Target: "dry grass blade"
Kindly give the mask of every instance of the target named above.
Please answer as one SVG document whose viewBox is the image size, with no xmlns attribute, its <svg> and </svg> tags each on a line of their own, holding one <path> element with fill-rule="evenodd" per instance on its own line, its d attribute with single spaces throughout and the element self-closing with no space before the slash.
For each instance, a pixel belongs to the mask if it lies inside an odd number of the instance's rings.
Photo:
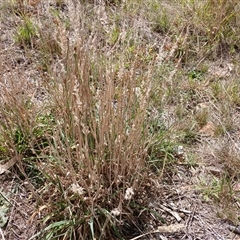
<svg viewBox="0 0 240 240">
<path fill-rule="evenodd" d="M 0 232 L 2 240 L 6 240 L 5 239 L 2 229 L 0 227 Z"/>
</svg>

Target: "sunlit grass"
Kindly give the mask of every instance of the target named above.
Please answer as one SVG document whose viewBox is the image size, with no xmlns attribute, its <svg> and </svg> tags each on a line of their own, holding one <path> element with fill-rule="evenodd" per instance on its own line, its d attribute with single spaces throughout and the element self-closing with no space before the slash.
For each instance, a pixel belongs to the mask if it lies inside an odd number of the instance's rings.
<svg viewBox="0 0 240 240">
<path fill-rule="evenodd" d="M 19 88 L 18 76 L 24 76 L 27 67 L 18 75 L 13 67 L 9 68 L 10 76 L 7 81 L 2 77 L 2 91 L 0 111 L 0 153 L 3 160 L 19 154 L 23 157 L 19 175 L 22 179 L 27 176 L 39 195 L 37 212 L 41 218 L 39 222 L 39 231 L 34 237 L 41 239 L 127 239 L 142 233 L 146 227 L 148 208 L 148 192 L 153 199 L 158 193 L 153 183 L 154 178 L 164 180 L 165 172 L 170 173 L 178 159 L 177 148 L 184 146 L 194 149 L 199 142 L 201 130 L 210 123 L 217 122 L 212 136 L 219 139 L 235 128 L 233 114 L 239 103 L 239 84 L 237 80 L 238 72 L 229 80 L 222 77 L 214 77 L 208 64 L 213 60 L 237 52 L 239 28 L 238 10 L 239 6 L 237 1 L 137 1 L 132 1 L 107 1 L 103 5 L 85 1 L 76 4 L 58 1 L 47 8 L 44 17 L 37 14 L 21 1 L 21 6 L 13 1 L 10 8 L 6 5 L 3 9 L 21 9 L 21 15 L 9 10 L 14 18 L 15 30 L 11 36 L 15 48 L 21 50 L 30 67 L 34 66 L 40 81 L 37 86 L 44 88 L 43 99 L 36 99 L 36 93 L 25 94 L 26 89 L 22 89 L 23 94 L 16 93 L 14 89 Z M 216 177 L 210 187 L 203 190 L 203 195 L 208 198 L 218 199 L 224 195 L 229 201 L 233 199 L 231 184 L 224 180 L 239 177 L 236 152 L 227 151 L 222 148 L 219 153 L 215 150 L 227 170 L 227 174 L 220 179 Z M 192 159 L 181 159 L 185 164 L 194 165 L 198 156 L 191 152 Z M 230 160 L 224 161 L 225 156 Z"/>
</svg>

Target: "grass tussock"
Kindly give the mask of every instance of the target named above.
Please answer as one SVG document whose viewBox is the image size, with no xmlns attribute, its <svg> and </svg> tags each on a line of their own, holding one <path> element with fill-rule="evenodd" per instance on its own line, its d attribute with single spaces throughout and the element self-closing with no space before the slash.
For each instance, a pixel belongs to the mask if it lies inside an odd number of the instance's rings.
<svg viewBox="0 0 240 240">
<path fill-rule="evenodd" d="M 43 72 L 42 77 L 42 84 L 46 100 L 32 101 L 35 95 L 20 94 L 16 97 L 6 89 L 1 110 L 1 123 L 4 141 L 1 146 L 6 155 L 21 154 L 26 174 L 40 194 L 38 212 L 44 216 L 39 233 L 34 236 L 42 239 L 56 239 L 61 236 L 68 239 L 105 239 L 111 236 L 121 238 L 133 236 L 143 231 L 145 222 L 144 214 L 139 217 L 142 207 L 146 206 L 148 192 L 152 190 L 149 186 L 148 151 L 152 137 L 150 133 L 150 119 L 148 115 L 151 100 L 153 72 L 155 59 L 153 55 L 146 54 L 147 49 L 130 35 L 121 36 L 117 26 L 109 30 L 112 32 L 103 32 L 92 27 L 92 35 L 88 38 L 82 37 L 74 44 L 65 41 L 66 24 L 61 22 L 59 16 L 54 14 L 50 17 L 56 19 L 57 29 L 52 36 L 43 34 L 47 25 L 38 28 L 34 46 L 31 41 L 34 33 L 31 21 L 27 19 L 21 26 L 17 28 L 16 42 L 32 57 L 30 52 L 32 48 L 36 46 L 40 59 L 40 68 Z M 103 34 L 108 38 L 102 42 L 101 46 L 89 46 L 89 42 Z M 106 57 L 108 47 L 113 47 L 115 52 Z M 138 35 L 137 31 L 128 28 L 129 33 Z M 51 44 L 57 44 L 59 48 L 54 48 Z M 11 85 L 16 84 L 12 78 Z M 79 29 L 84 33 L 85 29 Z"/>
<path fill-rule="evenodd" d="M 57 192 L 49 202 L 55 202 L 52 210 L 56 213 L 56 221 L 62 213 L 66 219 L 76 222 L 75 227 L 79 230 L 71 232 L 82 238 L 89 238 L 93 237 L 102 238 L 112 234 L 119 235 L 123 234 L 125 222 L 121 217 L 125 214 L 129 215 L 129 222 L 133 216 L 130 210 L 131 200 L 138 191 L 142 192 L 148 174 L 146 161 L 148 145 L 148 126 L 146 115 L 151 88 L 149 76 L 149 72 L 145 72 L 145 78 L 136 76 L 134 64 L 129 70 L 116 69 L 116 65 L 108 62 L 99 63 L 97 70 L 92 67 L 102 59 L 92 59 L 82 46 L 75 48 L 74 52 L 70 52 L 71 57 L 67 60 L 66 72 L 62 82 L 55 85 L 51 91 L 51 98 L 54 103 L 53 114 L 56 124 L 53 136 L 49 136 L 49 149 L 51 169 L 48 164 L 41 166 L 48 175 L 50 181 L 57 190 Z M 71 209 L 65 209 L 61 204 L 71 203 Z M 59 201 L 55 199 L 58 194 L 62 195 Z M 90 74 L 95 70 L 96 79 Z M 137 97 L 137 89 L 142 93 Z"/>
</svg>

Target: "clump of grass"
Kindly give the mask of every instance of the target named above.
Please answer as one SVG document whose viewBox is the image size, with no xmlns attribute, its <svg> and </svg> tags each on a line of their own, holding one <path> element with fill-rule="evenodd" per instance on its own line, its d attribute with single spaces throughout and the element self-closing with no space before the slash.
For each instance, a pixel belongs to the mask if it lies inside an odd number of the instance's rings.
<svg viewBox="0 0 240 240">
<path fill-rule="evenodd" d="M 71 239 L 90 239 L 127 238 L 141 233 L 144 229 L 146 220 L 145 214 L 141 213 L 143 207 L 147 207 L 148 192 L 152 190 L 149 186 L 149 147 L 156 131 L 148 114 L 152 95 L 152 79 L 156 53 L 151 52 L 149 46 L 144 46 L 138 37 L 140 33 L 133 26 L 126 29 L 120 24 L 108 32 L 104 35 L 108 39 L 101 39 L 101 43 L 88 45 L 99 37 L 103 38 L 104 33 L 95 28 L 94 24 L 84 23 L 91 31 L 91 36 L 82 35 L 75 44 L 69 41 L 65 41 L 66 25 L 56 16 L 58 34 L 56 39 L 49 35 L 44 35 L 47 24 L 37 30 L 30 18 L 24 18 L 23 25 L 17 29 L 16 41 L 25 47 L 34 46 L 44 62 L 45 66 L 42 75 L 45 89 L 48 94 L 48 99 L 45 103 L 48 109 L 47 113 L 39 107 L 35 106 L 30 99 L 25 99 L 25 95 L 15 96 L 6 92 L 5 97 L 5 105 L 0 108 L 2 128 L 1 133 L 5 141 L 2 149 L 10 149 L 4 154 L 9 155 L 21 154 L 22 158 L 20 178 L 28 177 L 41 195 L 40 200 L 39 213 L 44 216 L 40 224 L 41 230 L 35 237 L 42 239 L 56 239 L 60 237 Z M 160 150 L 167 153 L 163 155 L 154 152 L 160 151 L 156 145 L 161 144 L 160 140 L 154 143 L 151 153 L 158 161 L 158 167 L 162 167 L 161 161 L 164 157 L 164 167 L 171 151 L 166 145 Z M 106 50 L 110 47 L 114 47 L 114 52 L 106 57 Z M 33 41 L 37 35 L 40 36 L 35 46 Z M 86 29 L 80 29 L 80 33 L 85 33 Z M 54 62 L 57 57 L 59 61 Z M 25 170 L 26 174 L 21 175 Z"/>
<path fill-rule="evenodd" d="M 177 2 L 174 10 L 175 13 L 171 20 L 171 26 L 170 31 L 178 36 L 180 32 L 185 33 L 186 39 L 184 42 L 179 41 L 177 50 L 178 54 L 182 54 L 182 58 L 184 64 L 192 61 L 193 60 L 199 61 L 207 56 L 215 59 L 230 52 L 236 52 L 238 47 L 238 38 L 237 38 L 239 26 L 239 20 L 238 16 L 239 6 L 239 2 L 234 0 L 230 1 L 214 1 L 210 0 L 204 1 L 198 1 L 182 0 Z"/>
<path fill-rule="evenodd" d="M 214 177 L 215 176 L 210 176 L 208 180 L 204 179 L 201 180 L 201 194 L 204 200 L 208 202 L 213 201 L 217 206 L 217 215 L 223 219 L 230 221 L 236 224 L 237 224 L 239 216 L 236 213 L 236 197 L 235 193 L 233 189 L 233 182 L 230 176 L 229 177 L 227 173 L 226 174 L 222 174 L 222 176 Z"/>
<path fill-rule="evenodd" d="M 43 194 L 48 206 L 47 210 L 48 214 L 43 225 L 43 231 L 39 232 L 39 237 L 49 236 L 53 238 L 60 235 L 70 238 L 95 239 L 105 239 L 110 236 L 123 238 L 129 235 L 139 234 L 144 225 L 144 214 L 138 220 L 138 224 L 134 223 L 140 210 L 134 208 L 140 200 L 143 205 L 146 199 L 142 200 L 140 196 L 142 191 L 146 191 L 145 186 L 148 181 L 148 150 L 151 139 L 147 114 L 151 90 L 152 62 L 147 63 L 149 68 L 137 64 L 139 60 L 137 54 L 134 61 L 130 61 L 126 69 L 125 64 L 126 60 L 123 54 L 115 56 L 109 61 L 100 53 L 91 55 L 87 50 L 87 45 L 78 45 L 70 51 L 65 67 L 65 73 L 60 75 L 53 72 L 51 77 L 52 81 L 49 89 L 53 104 L 52 113 L 56 123 L 54 130 L 48 137 L 49 146 L 48 155 L 40 166 L 48 181 L 47 190 Z M 49 191 L 55 193 L 49 196 Z"/>
<path fill-rule="evenodd" d="M 212 202 L 216 205 L 217 212 L 219 217 L 237 224 L 239 218 L 239 214 L 236 210 L 237 206 L 237 201 L 236 201 L 239 197 L 239 185 L 238 185 L 240 173 L 239 168 L 239 145 L 238 140 L 232 138 L 231 134 L 227 133 L 225 128 L 224 135 L 222 132 L 222 136 L 228 137 L 223 142 L 219 141 L 213 148 L 213 152 L 216 157 L 216 161 L 214 165 L 215 170 L 211 171 L 200 180 L 201 190 L 201 194 L 203 198 L 207 201 Z"/>
<path fill-rule="evenodd" d="M 148 6 L 149 8 L 149 13 L 148 11 L 149 19 L 152 24 L 152 29 L 153 31 L 158 33 L 163 34 L 168 32 L 170 28 L 170 18 L 172 18 L 168 16 L 168 13 L 163 4 L 157 1 L 150 1 Z"/>
<path fill-rule="evenodd" d="M 235 143 L 234 145 L 233 139 L 229 139 L 229 141 L 222 146 L 222 147 L 217 153 L 219 158 L 219 162 L 224 165 L 224 168 L 228 176 L 232 178 L 232 179 L 237 178 L 239 178 L 240 174 L 239 166 L 240 167 L 238 152 L 238 145 Z"/>
<path fill-rule="evenodd" d="M 23 47 L 32 47 L 34 46 L 34 42 L 37 37 L 37 27 L 35 23 L 28 17 L 27 16 L 23 16 L 23 18 L 22 22 L 17 28 L 16 32 L 15 41 Z"/>
</svg>

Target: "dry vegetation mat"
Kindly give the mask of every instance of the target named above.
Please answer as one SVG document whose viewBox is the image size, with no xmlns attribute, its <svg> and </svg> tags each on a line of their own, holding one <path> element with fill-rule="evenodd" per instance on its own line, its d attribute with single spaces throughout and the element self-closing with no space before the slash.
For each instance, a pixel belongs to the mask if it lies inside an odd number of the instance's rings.
<svg viewBox="0 0 240 240">
<path fill-rule="evenodd" d="M 202 1 L 188 0 L 131 0 L 127 1 L 113 0 L 86 1 L 82 0 L 0 0 L 0 196 L 0 233 L 1 239 L 142 239 L 239 239 L 240 195 L 240 84 L 239 80 L 240 42 L 240 5 L 237 0 L 206 0 Z"/>
</svg>

